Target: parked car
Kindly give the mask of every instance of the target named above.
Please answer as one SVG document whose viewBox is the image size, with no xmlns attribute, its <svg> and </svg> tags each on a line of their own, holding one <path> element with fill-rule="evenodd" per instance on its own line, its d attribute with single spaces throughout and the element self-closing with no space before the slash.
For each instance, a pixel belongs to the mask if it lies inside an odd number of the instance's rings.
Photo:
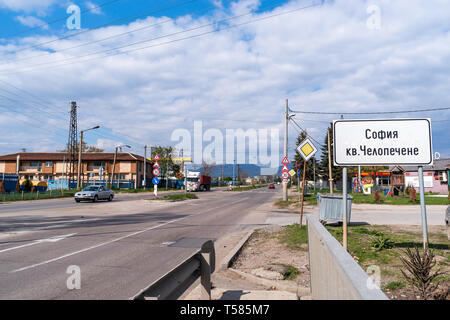
<svg viewBox="0 0 450 320">
<path fill-rule="evenodd" d="M 273 184 L 269 184 L 268 187 L 270 189 L 275 189 L 275 186 Z"/>
<path fill-rule="evenodd" d="M 98 200 L 105 200 L 112 201 L 114 197 L 114 192 L 111 190 L 103 186 L 92 185 L 86 187 L 81 191 L 75 193 L 75 202 L 79 202 L 83 200 L 89 200 L 95 202 Z"/>
<path fill-rule="evenodd" d="M 447 227 L 447 230 L 448 240 L 450 240 L 450 228 L 449 224 L 450 210 L 450 205 L 449 205 L 446 210 L 445 222 Z"/>
</svg>

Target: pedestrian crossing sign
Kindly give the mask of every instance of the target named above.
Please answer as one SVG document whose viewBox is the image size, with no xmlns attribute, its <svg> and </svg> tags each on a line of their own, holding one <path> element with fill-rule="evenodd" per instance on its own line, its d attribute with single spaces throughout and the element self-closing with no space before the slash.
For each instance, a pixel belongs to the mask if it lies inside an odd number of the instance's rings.
<svg viewBox="0 0 450 320">
<path fill-rule="evenodd" d="M 307 139 L 303 140 L 301 144 L 299 145 L 297 149 L 298 153 L 302 156 L 305 161 L 308 161 L 318 150 L 310 140 L 308 137 Z"/>
</svg>

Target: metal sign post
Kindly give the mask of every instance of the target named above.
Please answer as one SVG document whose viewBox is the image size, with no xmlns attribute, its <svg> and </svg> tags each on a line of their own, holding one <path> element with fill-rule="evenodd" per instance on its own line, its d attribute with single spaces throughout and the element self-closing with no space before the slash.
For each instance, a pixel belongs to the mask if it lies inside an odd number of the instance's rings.
<svg viewBox="0 0 450 320">
<path fill-rule="evenodd" d="M 298 153 L 301 155 L 304 160 L 303 172 L 302 183 L 302 192 L 301 196 L 300 213 L 300 228 L 302 227 L 303 213 L 304 196 L 306 184 L 306 163 L 318 150 L 316 146 L 311 142 L 309 138 L 308 138 L 304 140 L 303 140 L 297 148 Z"/>
<path fill-rule="evenodd" d="M 425 251 L 428 247 L 428 241 L 427 222 L 426 211 L 425 198 L 424 183 L 423 172 L 423 168 L 424 167 L 420 166 L 418 167 L 419 183 L 420 200 L 421 210 L 422 225 L 423 237 L 423 248 Z"/>
<path fill-rule="evenodd" d="M 343 246 L 346 251 L 347 249 L 347 236 L 348 232 L 347 227 L 347 180 L 347 167 L 343 167 L 342 173 L 343 185 L 343 207 L 342 205 L 343 211 Z"/>
</svg>

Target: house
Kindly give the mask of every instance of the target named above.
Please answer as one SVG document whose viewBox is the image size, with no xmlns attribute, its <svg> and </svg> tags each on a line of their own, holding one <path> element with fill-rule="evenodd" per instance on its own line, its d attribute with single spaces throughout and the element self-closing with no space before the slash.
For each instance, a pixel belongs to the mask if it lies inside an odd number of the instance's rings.
<svg viewBox="0 0 450 320">
<path fill-rule="evenodd" d="M 27 179 L 34 181 L 55 181 L 67 179 L 69 170 L 67 153 L 59 152 L 48 153 L 44 152 L 23 152 L 0 156 L 0 173 L 11 174 L 18 174 L 20 180 Z M 84 184 L 89 181 L 110 181 L 112 175 L 112 171 L 114 160 L 114 153 L 101 152 L 101 153 L 82 153 L 81 179 Z M 115 169 L 114 171 L 115 179 L 131 181 L 134 188 L 143 186 L 144 168 L 144 157 L 135 154 L 123 152 L 117 154 Z M 150 185 L 152 177 L 152 163 L 147 159 L 146 169 L 147 185 Z M 78 165 L 76 164 L 74 170 L 74 179 L 77 180 L 77 173 Z"/>
<path fill-rule="evenodd" d="M 432 192 L 442 194 L 448 194 L 449 182 L 450 158 L 446 158 L 444 159 L 434 160 L 434 164 L 431 166 L 423 166 L 424 184 L 425 192 Z M 419 190 L 418 166 L 403 166 L 405 178 L 405 186 L 413 186 L 418 192 Z"/>
</svg>

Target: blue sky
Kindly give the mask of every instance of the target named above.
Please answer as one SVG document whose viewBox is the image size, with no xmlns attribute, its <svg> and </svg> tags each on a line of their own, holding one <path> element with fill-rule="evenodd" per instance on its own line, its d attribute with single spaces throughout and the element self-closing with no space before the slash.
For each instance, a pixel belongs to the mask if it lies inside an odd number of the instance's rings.
<svg viewBox="0 0 450 320">
<path fill-rule="evenodd" d="M 170 134 L 179 127 L 192 131 L 194 120 L 204 120 L 204 129 L 278 129 L 282 140 L 282 115 L 285 99 L 289 98 L 292 109 L 337 112 L 384 111 L 450 107 L 450 34 L 450 3 L 442 0 L 429 1 L 326 1 L 188 0 L 169 1 L 99 0 L 73 2 L 50 0 L 0 0 L 0 143 L 0 154 L 18 152 L 22 148 L 32 151 L 52 151 L 64 148 L 68 134 L 68 112 L 72 99 L 79 104 L 79 129 L 99 124 L 101 129 L 86 134 L 86 141 L 111 152 L 116 144 L 124 143 L 132 145 L 132 152 L 143 154 L 143 145 L 175 145 Z M 433 121 L 433 148 L 444 157 L 450 157 L 449 110 L 437 112 L 406 114 L 398 117 L 430 117 Z M 337 116 L 297 115 L 295 119 L 317 140 L 324 141 L 326 125 Z M 71 3 L 81 7 L 81 30 L 68 30 L 66 26 L 67 8 Z M 374 16 L 370 8 L 373 4 L 380 10 L 379 28 L 369 26 Z M 296 129 L 291 125 L 289 137 L 290 155 L 295 147 Z M 103 4 L 108 4 L 90 11 L 86 11 Z M 58 21 L 47 26 L 41 23 Z"/>
</svg>

